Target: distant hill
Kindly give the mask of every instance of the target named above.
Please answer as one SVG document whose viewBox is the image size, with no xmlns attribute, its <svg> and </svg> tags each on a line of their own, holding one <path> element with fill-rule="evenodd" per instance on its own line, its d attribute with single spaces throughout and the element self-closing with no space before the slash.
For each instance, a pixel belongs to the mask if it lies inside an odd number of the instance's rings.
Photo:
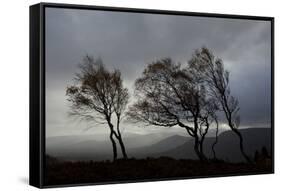
<svg viewBox="0 0 281 191">
<path fill-rule="evenodd" d="M 260 150 L 264 145 L 270 153 L 271 149 L 271 128 L 249 128 L 247 129 L 241 129 L 240 131 L 244 139 L 244 145 L 246 153 L 253 157 L 256 150 Z M 226 160 L 232 162 L 237 162 L 244 161 L 239 148 L 239 140 L 237 136 L 231 131 L 225 131 L 219 135 L 218 142 L 215 148 L 216 152 L 218 158 Z M 191 140 L 176 148 L 169 150 L 165 152 L 155 154 L 154 156 L 167 156 L 179 159 L 189 158 L 190 159 L 196 159 L 197 157 L 194 152 L 193 147 L 193 141 Z M 204 151 L 207 156 L 211 158 L 213 157 L 211 146 L 215 140 L 212 136 L 205 139 L 204 147 Z"/>
<path fill-rule="evenodd" d="M 178 135 L 173 135 L 158 142 L 149 146 L 136 148 L 128 150 L 130 151 L 129 154 L 131 157 L 140 158 L 145 158 L 149 156 L 153 156 L 155 153 L 159 153 L 164 152 L 168 150 L 173 149 L 177 147 L 182 145 L 191 139 L 190 137 L 186 137 Z"/>
<path fill-rule="evenodd" d="M 154 157 L 166 156 L 178 159 L 197 159 L 193 149 L 193 139 L 189 137 L 174 135 L 171 136 L 167 135 L 162 135 L 160 136 L 155 134 L 143 135 L 131 134 L 133 135 L 124 136 L 124 141 L 126 145 L 129 157 L 139 158 Z M 96 161 L 105 160 L 112 160 L 112 149 L 110 140 L 103 141 L 94 139 L 92 136 L 79 137 L 71 136 L 64 136 L 62 137 L 52 137 L 47 139 L 47 144 L 46 153 L 57 158 L 67 160 L 92 160 Z M 240 130 L 244 138 L 245 151 L 253 157 L 256 150 L 260 150 L 264 145 L 269 152 L 271 149 L 271 128 L 251 128 Z M 239 138 L 231 131 L 225 131 L 219 135 L 219 140 L 216 149 L 217 157 L 232 162 L 244 161 L 239 149 Z M 204 152 L 208 157 L 212 158 L 211 146 L 214 141 L 214 137 L 207 137 L 204 146 Z"/>
<path fill-rule="evenodd" d="M 111 143 L 108 137 L 104 135 L 100 136 L 94 135 L 73 135 L 71 136 L 64 136 L 50 137 L 46 139 L 46 153 L 57 158 L 67 160 L 111 160 L 112 158 L 112 148 Z M 162 152 L 176 147 L 184 143 L 187 138 L 182 136 L 167 134 L 167 133 L 158 134 L 154 133 L 145 135 L 139 134 L 135 134 L 132 133 L 128 134 L 124 134 L 123 139 L 126 146 L 127 151 L 130 157 L 146 157 L 155 152 Z M 164 141 L 168 136 L 168 143 L 165 145 Z M 118 148 L 120 153 L 121 153 L 120 148 Z M 182 137 L 182 139 L 178 138 Z"/>
</svg>

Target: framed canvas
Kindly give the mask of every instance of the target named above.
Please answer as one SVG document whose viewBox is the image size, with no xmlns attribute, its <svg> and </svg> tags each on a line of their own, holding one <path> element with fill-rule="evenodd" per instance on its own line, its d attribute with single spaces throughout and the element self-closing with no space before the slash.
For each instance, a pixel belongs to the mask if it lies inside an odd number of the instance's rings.
<svg viewBox="0 0 281 191">
<path fill-rule="evenodd" d="M 268 17 L 200 13 L 143 9 L 120 8 L 78 5 L 40 3 L 30 7 L 30 185 L 42 188 L 68 186 L 167 180 L 244 175 L 265 174 L 274 173 L 274 18 Z"/>
</svg>

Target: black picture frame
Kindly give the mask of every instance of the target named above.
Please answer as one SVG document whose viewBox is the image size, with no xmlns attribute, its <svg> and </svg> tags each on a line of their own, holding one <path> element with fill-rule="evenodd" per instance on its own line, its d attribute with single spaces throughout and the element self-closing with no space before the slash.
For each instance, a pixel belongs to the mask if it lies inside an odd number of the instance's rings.
<svg viewBox="0 0 281 191">
<path fill-rule="evenodd" d="M 89 10 L 98 10 L 114 12 L 123 12 L 144 13 L 155 14 L 174 15 L 191 16 L 206 17 L 253 20 L 264 21 L 270 21 L 271 25 L 271 142 L 272 164 L 272 169 L 270 172 L 262 173 L 260 174 L 274 173 L 274 17 L 268 17 L 255 16 L 241 15 L 219 14 L 209 13 L 201 13 L 165 10 L 143 9 L 116 7 L 93 6 L 85 5 L 62 4 L 48 3 L 41 3 L 30 6 L 30 87 L 30 127 L 29 131 L 30 133 L 29 146 L 30 152 L 29 159 L 29 181 L 30 185 L 40 188 L 45 188 L 89 185 L 108 184 L 125 183 L 170 180 L 200 178 L 205 178 L 227 176 L 253 175 L 253 173 L 243 173 L 203 176 L 173 178 L 151 179 L 129 181 L 115 181 L 96 183 L 78 184 L 48 185 L 44 184 L 45 157 L 45 117 L 46 113 L 45 108 L 45 61 L 45 9 L 50 7 L 55 8 Z"/>
</svg>

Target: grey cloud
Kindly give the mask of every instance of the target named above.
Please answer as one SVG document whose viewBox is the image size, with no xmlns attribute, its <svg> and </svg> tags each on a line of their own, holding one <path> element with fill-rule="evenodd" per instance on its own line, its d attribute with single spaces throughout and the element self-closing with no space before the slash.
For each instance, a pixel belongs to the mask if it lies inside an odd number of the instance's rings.
<svg viewBox="0 0 281 191">
<path fill-rule="evenodd" d="M 233 92 L 240 100 L 242 125 L 251 125 L 268 124 L 270 120 L 271 74 L 270 69 L 270 45 L 270 22 L 249 20 L 197 17 L 178 16 L 116 12 L 47 8 L 46 15 L 46 51 L 47 97 L 49 101 L 47 105 L 48 117 L 49 121 L 61 121 L 57 123 L 65 123 L 68 119 L 65 114 L 68 110 L 65 94 L 66 86 L 72 84 L 72 80 L 78 64 L 86 53 L 101 57 L 108 68 L 120 68 L 126 85 L 132 88 L 133 82 L 142 72 L 146 63 L 162 57 L 171 57 L 177 61 L 186 62 L 190 57 L 195 48 L 199 48 L 203 45 L 208 47 L 225 62 L 226 66 L 231 72 L 231 84 Z M 58 130 L 50 125 L 49 132 L 53 134 Z"/>
</svg>

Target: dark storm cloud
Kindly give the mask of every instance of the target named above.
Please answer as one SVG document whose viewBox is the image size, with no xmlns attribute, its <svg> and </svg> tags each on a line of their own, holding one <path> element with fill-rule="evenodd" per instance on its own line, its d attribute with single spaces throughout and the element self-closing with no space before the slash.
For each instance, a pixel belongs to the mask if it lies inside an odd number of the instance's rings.
<svg viewBox="0 0 281 191">
<path fill-rule="evenodd" d="M 47 93 L 47 121 L 54 125 L 66 123 L 69 119 L 65 113 L 68 109 L 65 94 L 65 88 L 72 83 L 73 76 L 82 57 L 87 53 L 102 58 L 106 66 L 112 69 L 117 68 L 121 70 L 126 85 L 131 88 L 134 81 L 141 73 L 146 63 L 162 57 L 171 57 L 177 61 L 186 62 L 191 56 L 193 50 L 204 45 L 211 49 L 214 53 L 224 60 L 226 66 L 231 72 L 231 85 L 234 93 L 240 100 L 242 125 L 251 125 L 268 124 L 270 120 L 270 50 L 270 23 L 265 21 L 257 21 L 230 19 L 158 15 L 130 13 L 95 11 L 47 8 L 46 15 L 46 51 Z M 53 130 L 50 124 L 50 134 Z"/>
</svg>

